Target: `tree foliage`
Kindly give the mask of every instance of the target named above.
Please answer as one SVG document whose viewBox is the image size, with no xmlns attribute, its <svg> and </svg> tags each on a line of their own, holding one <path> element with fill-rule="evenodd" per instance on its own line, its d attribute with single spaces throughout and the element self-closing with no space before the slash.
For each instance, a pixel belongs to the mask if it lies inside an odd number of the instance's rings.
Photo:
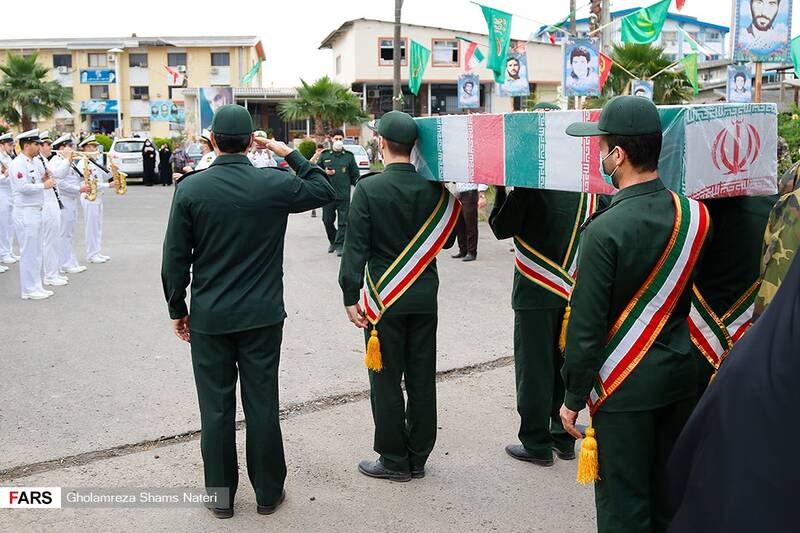
<svg viewBox="0 0 800 533">
<path fill-rule="evenodd" d="M 314 123 L 314 133 L 319 138 L 324 137 L 325 130 L 345 123 L 358 124 L 365 122 L 368 118 L 366 114 L 362 109 L 360 98 L 346 86 L 325 76 L 310 85 L 302 79 L 295 99 L 281 103 L 279 107 L 279 114 L 285 120 L 299 120 L 312 119 Z"/>
<path fill-rule="evenodd" d="M 72 113 L 72 93 L 57 81 L 48 80 L 49 69 L 37 62 L 37 53 L 26 56 L 9 52 L 5 64 L 0 65 L 0 71 L 3 75 L 0 85 L 0 115 L 6 122 L 23 130 L 32 129 L 34 119 L 46 119 L 52 117 L 57 110 L 61 109 Z"/>
</svg>

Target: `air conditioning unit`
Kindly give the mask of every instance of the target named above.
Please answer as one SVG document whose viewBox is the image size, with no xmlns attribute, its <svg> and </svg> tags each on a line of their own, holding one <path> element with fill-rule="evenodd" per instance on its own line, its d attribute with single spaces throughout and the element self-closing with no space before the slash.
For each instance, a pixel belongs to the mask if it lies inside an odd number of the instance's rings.
<svg viewBox="0 0 800 533">
<path fill-rule="evenodd" d="M 69 74 L 69 67 L 65 66 L 58 66 L 57 68 L 57 72 L 62 75 Z"/>
<path fill-rule="evenodd" d="M 216 67 L 211 67 L 210 72 L 212 75 L 216 75 L 219 74 L 219 69 Z"/>
<path fill-rule="evenodd" d="M 377 89 L 373 90 L 369 90 L 368 93 L 368 97 L 371 98 L 380 98 L 381 94 L 381 91 Z"/>
<path fill-rule="evenodd" d="M 150 99 L 149 96 L 149 94 L 144 94 L 141 96 L 141 100 L 145 100 L 146 101 Z"/>
<path fill-rule="evenodd" d="M 175 67 L 175 69 L 177 72 L 184 73 L 186 72 L 186 66 L 184 65 L 179 65 Z"/>
</svg>

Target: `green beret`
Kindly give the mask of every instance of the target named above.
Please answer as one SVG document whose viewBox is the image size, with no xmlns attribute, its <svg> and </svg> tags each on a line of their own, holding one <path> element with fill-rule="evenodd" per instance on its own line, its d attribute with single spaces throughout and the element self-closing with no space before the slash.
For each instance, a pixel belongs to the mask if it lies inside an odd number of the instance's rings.
<svg viewBox="0 0 800 533">
<path fill-rule="evenodd" d="M 404 145 L 414 145 L 418 134 L 416 122 L 409 114 L 399 111 L 390 111 L 383 115 L 383 117 L 375 122 L 370 128 L 384 138 Z"/>
<path fill-rule="evenodd" d="M 214 115 L 210 129 L 213 134 L 240 135 L 250 135 L 253 131 L 253 127 L 252 118 L 248 110 L 241 106 L 234 104 L 228 104 L 219 108 Z"/>
<path fill-rule="evenodd" d="M 539 102 L 534 106 L 533 110 L 560 110 L 561 108 L 557 105 L 553 103 L 547 102 Z"/>
</svg>

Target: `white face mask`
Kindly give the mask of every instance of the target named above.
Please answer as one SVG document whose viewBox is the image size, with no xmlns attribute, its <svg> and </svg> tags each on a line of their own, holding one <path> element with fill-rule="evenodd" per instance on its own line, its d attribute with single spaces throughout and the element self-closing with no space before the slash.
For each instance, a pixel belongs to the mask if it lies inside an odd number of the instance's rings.
<svg viewBox="0 0 800 533">
<path fill-rule="evenodd" d="M 333 150 L 337 151 L 341 151 L 342 150 L 344 145 L 342 140 L 337 140 L 333 142 L 332 146 Z"/>
</svg>

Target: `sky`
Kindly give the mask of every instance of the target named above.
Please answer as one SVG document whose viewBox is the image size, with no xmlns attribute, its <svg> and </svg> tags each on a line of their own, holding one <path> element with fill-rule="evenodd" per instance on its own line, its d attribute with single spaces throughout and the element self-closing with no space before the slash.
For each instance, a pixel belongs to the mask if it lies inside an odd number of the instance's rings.
<svg viewBox="0 0 800 533">
<path fill-rule="evenodd" d="M 205 0 L 165 2 L 141 1 L 129 4 L 130 8 L 119 8 L 124 2 L 113 2 L 98 10 L 72 9 L 71 4 L 46 0 L 36 7 L 52 6 L 47 16 L 34 17 L 25 3 L 9 2 L 4 5 L 3 20 L 28 21 L 23 24 L 3 24 L 2 38 L 70 37 L 122 37 L 135 33 L 139 36 L 257 35 L 264 44 L 266 61 L 263 67 L 264 86 L 285 87 L 298 85 L 300 78 L 312 81 L 326 74 L 332 74 L 333 64 L 330 50 L 318 50 L 323 39 L 347 20 L 362 18 L 394 20 L 394 0 L 340 0 L 336 1 L 304 0 L 293 2 L 268 0 L 223 2 Z M 403 22 L 486 33 L 486 25 L 479 7 L 466 0 L 404 0 Z M 484 0 L 486 4 L 519 16 L 512 19 L 512 37 L 524 39 L 541 24 L 520 17 L 554 25 L 569 13 L 569 0 Z M 687 0 L 681 14 L 698 17 L 702 21 L 731 26 L 732 0 Z M 647 6 L 657 0 L 612 0 L 612 10 Z M 800 32 L 800 9 L 795 9 L 792 23 L 794 36 Z M 578 10 L 578 18 L 588 17 L 588 6 Z M 589 0 L 575 0 L 579 8 Z M 669 11 L 677 12 L 674 1 Z M 229 4 L 231 9 L 220 9 Z"/>
</svg>

